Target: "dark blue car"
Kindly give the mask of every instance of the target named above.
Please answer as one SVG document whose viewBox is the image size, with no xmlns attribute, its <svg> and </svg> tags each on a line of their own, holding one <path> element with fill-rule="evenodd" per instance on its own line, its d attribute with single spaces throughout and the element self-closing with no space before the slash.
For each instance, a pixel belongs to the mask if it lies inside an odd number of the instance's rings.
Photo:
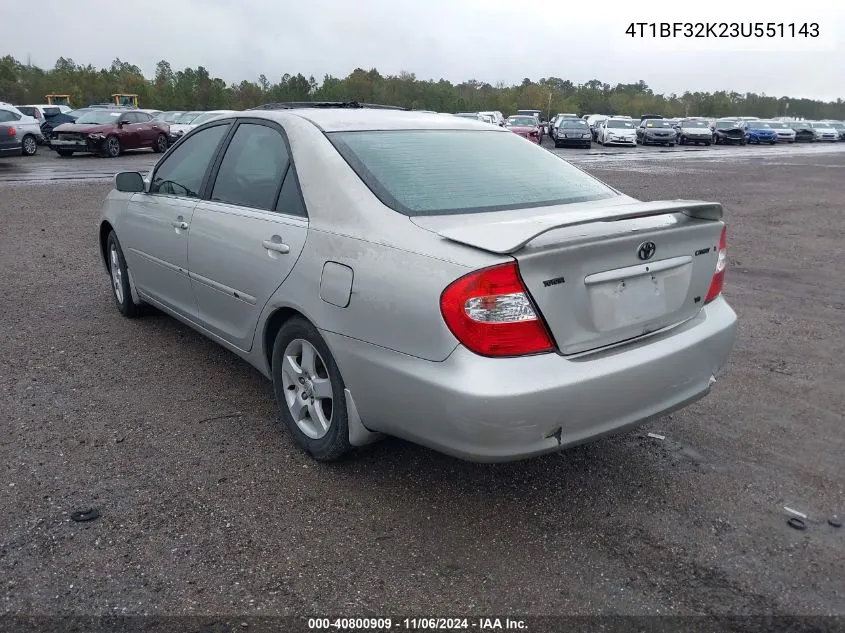
<svg viewBox="0 0 845 633">
<path fill-rule="evenodd" d="M 767 122 L 761 121 L 750 121 L 746 123 L 745 129 L 746 139 L 748 143 L 755 143 L 759 144 L 764 143 L 775 144 L 778 139 L 776 130 L 772 129 Z"/>
</svg>

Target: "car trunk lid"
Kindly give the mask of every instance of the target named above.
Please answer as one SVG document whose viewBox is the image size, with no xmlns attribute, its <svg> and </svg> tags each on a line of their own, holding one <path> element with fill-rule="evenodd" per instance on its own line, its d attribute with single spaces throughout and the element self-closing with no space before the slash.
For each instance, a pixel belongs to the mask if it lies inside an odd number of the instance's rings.
<svg viewBox="0 0 845 633">
<path fill-rule="evenodd" d="M 540 210 L 469 215 L 412 218 L 415 223 L 436 232 L 445 239 L 493 253 L 515 257 L 523 280 L 562 354 L 575 354 L 632 339 L 689 320 L 701 311 L 716 266 L 723 208 L 717 203 L 691 201 L 633 202 L 609 205 L 606 201 L 563 206 Z"/>
</svg>

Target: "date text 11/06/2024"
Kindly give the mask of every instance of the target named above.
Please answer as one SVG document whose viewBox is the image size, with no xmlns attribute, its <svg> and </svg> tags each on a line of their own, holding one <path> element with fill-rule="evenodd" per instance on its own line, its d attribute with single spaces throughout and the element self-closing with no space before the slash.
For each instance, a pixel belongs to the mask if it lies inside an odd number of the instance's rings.
<svg viewBox="0 0 845 633">
<path fill-rule="evenodd" d="M 819 38 L 819 23 L 731 22 L 698 22 L 694 23 L 686 22 L 657 22 L 653 23 L 643 22 L 631 22 L 624 34 L 632 37 L 671 38 L 683 37 L 688 38 Z"/>
</svg>

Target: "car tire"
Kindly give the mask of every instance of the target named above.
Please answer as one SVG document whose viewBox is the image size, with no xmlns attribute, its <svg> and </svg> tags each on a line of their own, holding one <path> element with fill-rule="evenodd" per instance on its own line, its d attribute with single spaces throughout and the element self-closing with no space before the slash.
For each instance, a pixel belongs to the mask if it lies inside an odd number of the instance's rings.
<svg viewBox="0 0 845 633">
<path fill-rule="evenodd" d="M 111 158 L 115 158 L 119 156 L 122 150 L 119 139 L 115 136 L 108 136 L 103 143 L 100 153 L 102 157 Z"/>
<path fill-rule="evenodd" d="M 37 139 L 31 134 L 27 134 L 22 138 L 21 147 L 21 151 L 22 155 L 27 156 L 32 156 L 36 154 L 38 147 Z"/>
<path fill-rule="evenodd" d="M 328 347 L 316 328 L 303 317 L 293 317 L 284 323 L 277 334 L 273 348 L 271 371 L 279 416 L 299 446 L 317 461 L 335 461 L 350 450 L 347 410 L 345 396 L 345 386 L 338 368 Z M 330 395 L 330 410 L 326 421 L 326 397 L 314 400 L 315 384 L 321 383 Z M 297 411 L 306 417 L 295 420 L 293 413 Z"/>
<path fill-rule="evenodd" d="M 770 141 L 769 144 L 771 145 L 775 145 L 776 142 L 774 141 Z"/>
<path fill-rule="evenodd" d="M 556 140 L 555 139 L 554 144 L 555 148 L 560 148 L 561 146 L 561 144 Z"/>
<path fill-rule="evenodd" d="M 675 147 L 675 143 L 670 143 L 669 142 L 668 147 L 672 148 Z"/>
<path fill-rule="evenodd" d="M 586 149 L 591 149 L 591 145 L 592 145 L 591 143 L 587 143 L 585 146 Z"/>
<path fill-rule="evenodd" d="M 166 151 L 168 147 L 168 140 L 165 134 L 159 134 L 153 146 L 153 151 L 157 153 L 162 153 Z"/>
<path fill-rule="evenodd" d="M 60 157 L 69 157 L 73 155 L 74 154 L 74 150 L 62 149 L 56 149 L 57 152 Z"/>
<path fill-rule="evenodd" d="M 704 145 L 709 147 L 711 144 L 711 142 L 710 141 L 706 141 L 705 140 Z"/>
<path fill-rule="evenodd" d="M 112 289 L 112 296 L 119 311 L 126 318 L 136 318 L 142 314 L 142 305 L 136 304 L 132 296 L 129 280 L 128 270 L 121 246 L 115 232 L 111 230 L 106 241 L 106 258 Z"/>
</svg>

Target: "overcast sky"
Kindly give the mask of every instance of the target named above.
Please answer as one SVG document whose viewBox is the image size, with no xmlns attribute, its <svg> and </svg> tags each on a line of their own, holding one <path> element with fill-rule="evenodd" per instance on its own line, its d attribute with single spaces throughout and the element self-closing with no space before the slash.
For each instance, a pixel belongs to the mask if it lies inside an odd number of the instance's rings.
<svg viewBox="0 0 845 633">
<path fill-rule="evenodd" d="M 274 83 L 283 73 L 344 76 L 356 68 L 377 68 L 383 75 L 409 71 L 422 78 L 514 83 L 553 75 L 579 83 L 595 78 L 611 84 L 644 81 L 656 92 L 713 91 L 721 89 L 832 100 L 845 97 L 845 3 L 841 0 L 811 0 L 759 3 L 719 0 L 696 2 L 653 0 L 646 2 L 546 2 L 485 0 L 94 0 L 40 0 L 36 3 L 4 1 L 0 55 L 8 54 L 43 67 L 51 67 L 59 56 L 71 57 L 76 63 L 106 66 L 116 57 L 138 65 L 151 77 L 157 61 L 167 59 L 175 70 L 201 65 L 228 82 L 257 79 L 262 72 Z M 632 38 L 624 33 L 630 22 L 706 22 L 818 23 L 819 38 L 738 39 Z M 32 27 L 11 29 L 10 24 Z"/>
</svg>

